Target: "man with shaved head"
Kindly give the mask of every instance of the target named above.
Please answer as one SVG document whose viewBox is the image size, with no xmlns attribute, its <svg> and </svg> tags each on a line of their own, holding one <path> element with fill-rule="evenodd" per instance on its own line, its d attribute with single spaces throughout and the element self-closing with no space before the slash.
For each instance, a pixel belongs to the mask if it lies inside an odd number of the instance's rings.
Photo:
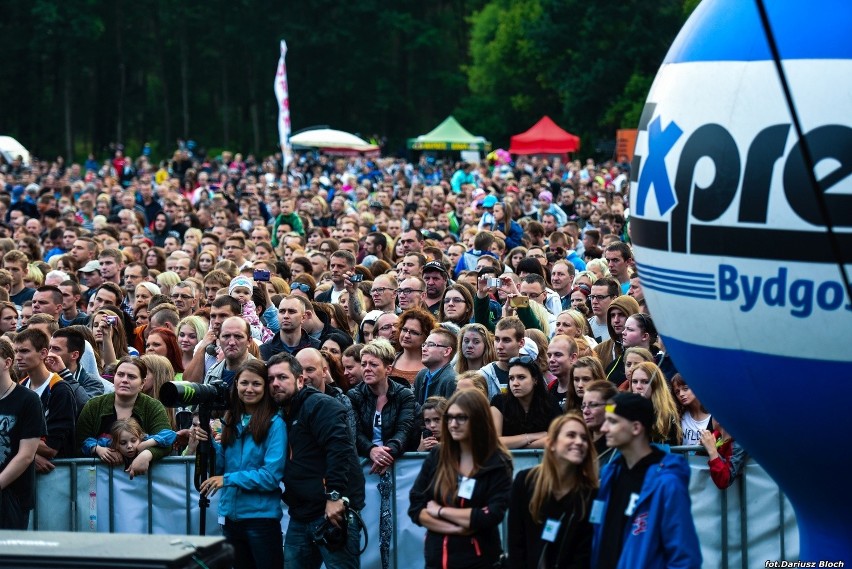
<svg viewBox="0 0 852 569">
<path fill-rule="evenodd" d="M 355 442 L 356 425 L 354 412 L 350 400 L 339 387 L 335 386 L 330 374 L 327 362 L 320 351 L 314 348 L 304 348 L 295 355 L 296 359 L 302 366 L 305 385 L 313 387 L 319 391 L 334 398 L 347 409 L 347 424 L 353 445 Z"/>
</svg>

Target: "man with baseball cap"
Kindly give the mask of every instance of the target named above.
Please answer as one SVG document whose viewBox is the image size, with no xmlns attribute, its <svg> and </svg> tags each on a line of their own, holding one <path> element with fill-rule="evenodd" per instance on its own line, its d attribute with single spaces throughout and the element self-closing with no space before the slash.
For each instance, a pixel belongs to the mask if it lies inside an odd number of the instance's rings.
<svg viewBox="0 0 852 569">
<path fill-rule="evenodd" d="M 434 315 L 438 315 L 449 280 L 448 271 L 440 261 L 432 261 L 425 264 L 422 269 L 422 277 L 425 283 L 425 288 L 426 294 L 424 302 L 428 310 Z"/>
<path fill-rule="evenodd" d="M 600 430 L 605 435 L 608 446 L 617 449 L 618 454 L 603 468 L 599 493 L 591 509 L 590 520 L 594 527 L 592 566 L 601 569 L 644 567 L 669 567 L 700 568 L 702 563 L 700 547 L 691 513 L 688 489 L 690 471 L 687 462 L 682 456 L 668 453 L 650 443 L 650 435 L 656 416 L 651 400 L 634 393 L 619 393 L 606 404 L 606 419 Z"/>
<path fill-rule="evenodd" d="M 87 288 L 86 292 L 84 294 L 84 303 L 87 305 L 92 296 L 96 293 L 97 289 L 103 284 L 104 280 L 101 275 L 100 270 L 100 264 L 98 260 L 91 260 L 78 270 L 82 277 L 83 283 Z"/>
</svg>

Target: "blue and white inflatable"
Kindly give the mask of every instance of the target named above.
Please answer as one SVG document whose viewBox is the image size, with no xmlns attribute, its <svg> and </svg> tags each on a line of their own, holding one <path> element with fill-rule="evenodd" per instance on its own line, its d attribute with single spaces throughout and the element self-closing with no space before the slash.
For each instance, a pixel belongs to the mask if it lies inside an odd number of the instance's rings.
<svg viewBox="0 0 852 569">
<path fill-rule="evenodd" d="M 676 364 L 701 400 L 780 484 L 796 509 L 804 561 L 852 561 L 852 485 L 847 481 L 852 465 L 848 435 L 852 432 L 852 300 L 847 279 L 852 269 L 852 4 L 847 0 L 765 0 L 771 34 L 766 33 L 755 0 L 705 0 L 696 10 L 674 42 L 651 88 L 639 127 L 632 182 L 631 231 L 646 299 Z M 779 73 L 767 37 L 775 37 L 783 73 Z M 788 83 L 793 105 L 788 104 L 780 77 Z M 792 116 L 798 116 L 805 141 L 798 134 Z"/>
</svg>

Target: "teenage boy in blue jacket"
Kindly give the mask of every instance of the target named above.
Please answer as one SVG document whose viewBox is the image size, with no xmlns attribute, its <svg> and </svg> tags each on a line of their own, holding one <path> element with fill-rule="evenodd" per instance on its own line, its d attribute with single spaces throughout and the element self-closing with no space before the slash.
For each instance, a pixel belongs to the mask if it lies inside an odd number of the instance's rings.
<svg viewBox="0 0 852 569">
<path fill-rule="evenodd" d="M 601 428 L 608 446 L 616 448 L 620 453 L 602 470 L 600 491 L 591 511 L 590 521 L 594 524 L 592 567 L 596 569 L 661 568 L 700 568 L 702 563 L 700 547 L 691 513 L 688 487 L 690 472 L 686 460 L 681 456 L 667 453 L 649 443 L 649 435 L 656 416 L 651 402 L 638 394 L 620 393 L 607 403 L 605 421 Z"/>
</svg>

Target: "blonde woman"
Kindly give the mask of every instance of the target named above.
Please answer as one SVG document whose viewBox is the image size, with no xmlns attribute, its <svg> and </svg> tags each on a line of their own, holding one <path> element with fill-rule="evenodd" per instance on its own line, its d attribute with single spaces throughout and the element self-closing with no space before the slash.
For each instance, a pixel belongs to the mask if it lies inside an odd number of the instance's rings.
<svg viewBox="0 0 852 569">
<path fill-rule="evenodd" d="M 155 284 L 148 282 L 142 282 L 136 286 L 134 297 L 134 310 L 142 306 L 147 306 L 152 297 L 161 293 L 160 288 Z"/>
<path fill-rule="evenodd" d="M 595 275 L 597 279 L 605 278 L 611 276 L 607 262 L 603 259 L 594 259 L 587 263 L 587 270 Z"/>
<path fill-rule="evenodd" d="M 177 327 L 177 341 L 180 349 L 183 366 L 185 370 L 193 358 L 197 344 L 206 335 L 208 328 L 208 322 L 202 317 L 192 315 L 184 318 L 180 321 Z"/>
<path fill-rule="evenodd" d="M 645 362 L 636 366 L 633 370 L 631 382 L 631 391 L 651 400 L 655 410 L 656 420 L 651 433 L 651 442 L 672 445 L 680 445 L 682 438 L 682 430 L 677 406 L 663 373 L 655 363 Z"/>
<path fill-rule="evenodd" d="M 541 464 L 530 469 L 520 471 L 515 478 L 512 490 L 508 524 L 509 568 L 538 568 L 585 567 L 589 565 L 593 530 L 589 518 L 598 485 L 597 455 L 589 430 L 580 412 L 572 411 L 555 419 L 549 426 Z"/>
<path fill-rule="evenodd" d="M 157 276 L 157 284 L 162 292 L 160 293 L 170 297 L 172 287 L 178 284 L 181 280 L 180 276 L 176 273 L 171 271 L 165 271 Z"/>
<path fill-rule="evenodd" d="M 555 325 L 556 330 L 556 334 L 563 334 L 575 339 L 583 337 L 593 350 L 598 344 L 593 338 L 588 335 L 588 322 L 586 318 L 580 311 L 573 309 L 563 310 L 557 317 Z"/>
<path fill-rule="evenodd" d="M 144 379 L 142 387 L 142 393 L 158 400 L 161 388 L 165 383 L 177 380 L 171 363 L 166 357 L 154 354 L 145 354 L 139 358 L 145 365 L 147 369 L 147 373 Z M 166 408 L 166 410 L 172 430 L 176 430 L 175 412 L 173 408 Z"/>
<path fill-rule="evenodd" d="M 592 284 L 598 280 L 597 274 L 589 270 L 585 270 L 576 273 L 574 280 L 572 284 L 575 287 L 581 284 L 584 284 L 590 288 Z"/>
</svg>

